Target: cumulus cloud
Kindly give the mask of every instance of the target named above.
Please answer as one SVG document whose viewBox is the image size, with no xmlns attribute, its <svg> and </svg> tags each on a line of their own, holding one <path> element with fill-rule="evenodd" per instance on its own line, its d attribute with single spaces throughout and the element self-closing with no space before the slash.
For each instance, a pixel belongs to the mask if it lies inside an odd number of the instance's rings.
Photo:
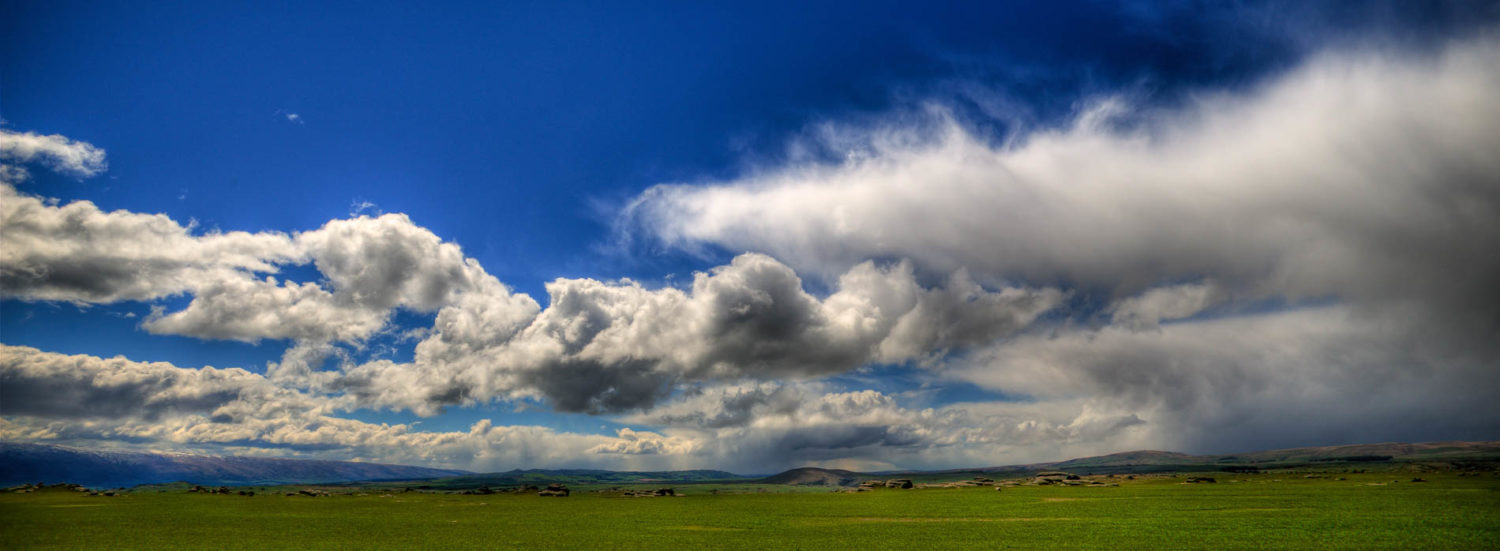
<svg viewBox="0 0 1500 551">
<path fill-rule="evenodd" d="M 475 260 L 465 257 L 458 246 L 417 225 L 403 214 L 387 214 L 376 217 L 363 216 L 331 221 L 319 229 L 296 234 L 287 243 L 282 257 L 292 264 L 312 263 L 325 279 L 319 283 L 276 282 L 273 278 L 253 279 L 244 271 L 230 273 L 227 277 L 194 282 L 188 290 L 194 295 L 191 303 L 182 310 L 148 320 L 145 326 L 150 331 L 203 337 L 254 340 L 269 338 L 314 342 L 363 340 L 386 326 L 393 309 L 402 308 L 426 313 L 457 303 L 512 300 L 509 288 L 488 275 Z M 527 297 L 513 299 L 522 312 L 535 307 Z M 471 300 L 458 296 L 477 293 L 482 296 Z"/>
<path fill-rule="evenodd" d="M 108 169 L 105 151 L 87 142 L 71 140 L 61 135 L 45 135 L 28 132 L 16 132 L 0 128 L 0 161 L 20 163 L 39 162 L 58 172 L 82 178 L 92 177 Z M 8 166 L 3 179 L 8 182 L 25 179 L 26 173 L 23 168 Z"/>
<path fill-rule="evenodd" d="M 374 333 L 386 325 L 388 310 L 353 306 L 337 301 L 334 294 L 314 283 L 278 282 L 270 276 L 263 280 L 246 277 L 229 277 L 214 281 L 205 281 L 193 289 L 193 300 L 184 308 L 165 315 L 158 310 L 141 325 L 151 333 L 185 335 L 203 338 L 255 341 L 263 338 L 304 340 L 313 342 L 357 341 Z"/>
<path fill-rule="evenodd" d="M 557 280 L 547 285 L 551 305 L 537 314 L 534 302 L 479 300 L 442 309 L 434 333 L 417 346 L 414 362 L 373 361 L 350 369 L 336 384 L 371 405 L 404 408 L 430 414 L 443 405 L 480 402 L 492 398 L 542 397 L 559 411 L 614 412 L 652 406 L 683 382 L 747 379 L 806 378 L 841 373 L 872 362 L 904 363 L 998 339 L 1022 329 L 1062 300 L 1057 289 L 984 289 L 960 272 L 942 288 L 921 288 L 909 263 L 881 267 L 868 262 L 851 269 L 834 293 L 822 301 L 803 290 L 800 278 L 788 267 L 765 255 L 743 254 L 729 264 L 696 274 L 690 289 L 648 289 L 633 281 Z"/>
<path fill-rule="evenodd" d="M 249 272 L 276 272 L 275 264 L 295 258 L 290 238 L 280 233 L 213 232 L 194 236 L 192 227 L 179 224 L 166 216 L 122 211 L 105 212 L 89 201 L 76 201 L 59 207 L 0 183 L 0 230 L 5 246 L 0 249 L 0 291 L 8 298 L 94 303 L 109 303 L 128 300 L 149 300 L 181 293 L 210 282 L 242 277 Z"/>
<path fill-rule="evenodd" d="M 618 440 L 591 448 L 588 452 L 598 454 L 652 455 L 657 454 L 684 454 L 691 453 L 693 449 L 692 441 L 678 437 L 667 437 L 656 433 L 641 431 L 635 431 L 627 428 L 617 430 Z"/>
<path fill-rule="evenodd" d="M 816 377 L 844 372 L 869 363 L 923 363 L 1014 333 L 1060 303 L 1064 294 L 1051 288 L 985 287 L 960 269 L 938 287 L 923 287 L 911 262 L 857 264 L 841 277 L 833 294 L 822 299 L 809 294 L 793 269 L 768 256 L 749 253 L 695 276 L 689 288 L 648 289 L 636 282 L 558 279 L 547 285 L 551 305 L 544 310 L 531 297 L 514 293 L 459 249 L 399 213 L 331 221 L 320 228 L 298 233 L 199 233 L 162 215 L 103 211 L 84 201 L 57 206 L 5 186 L 3 281 L 7 297 L 98 304 L 188 294 L 189 304 L 172 312 L 159 307 L 141 323 L 151 333 L 249 341 L 285 338 L 296 345 L 268 371 L 278 383 L 350 395 L 364 405 L 436 414 L 445 405 L 482 403 L 494 399 L 541 398 L 562 411 L 613 412 L 651 406 L 683 382 Z M 334 373 L 319 370 L 333 343 L 360 343 L 386 328 L 396 309 L 436 313 L 434 324 L 409 362 L 371 361 Z M 275 276 L 285 266 L 312 265 L 323 278 L 315 282 L 280 280 Z"/>
<path fill-rule="evenodd" d="M 254 392 L 275 392 L 274 388 L 258 376 L 238 368 L 186 370 L 164 363 L 133 362 L 120 357 L 105 359 L 88 356 L 69 356 L 43 352 L 32 348 L 0 345 L 0 409 L 7 415 L 24 415 L 69 418 L 101 418 L 136 417 L 154 421 L 163 415 L 186 413 L 210 413 L 222 406 Z"/>
<path fill-rule="evenodd" d="M 148 331 L 198 337 L 252 341 L 266 338 L 317 341 L 359 341 L 385 326 L 393 308 L 433 311 L 461 300 L 456 295 L 469 292 L 509 294 L 508 288 L 498 283 L 453 243 L 447 243 L 401 214 L 335 220 L 318 229 L 291 235 L 278 232 L 199 232 L 164 215 L 102 210 L 88 200 L 58 206 L 0 183 L 0 229 L 5 245 L 0 251 L 0 293 L 20 300 L 89 303 L 148 301 L 181 294 L 193 296 L 186 309 L 156 314 L 143 325 Z M 320 282 L 277 281 L 272 276 L 285 267 L 311 263 L 325 278 Z"/>
</svg>

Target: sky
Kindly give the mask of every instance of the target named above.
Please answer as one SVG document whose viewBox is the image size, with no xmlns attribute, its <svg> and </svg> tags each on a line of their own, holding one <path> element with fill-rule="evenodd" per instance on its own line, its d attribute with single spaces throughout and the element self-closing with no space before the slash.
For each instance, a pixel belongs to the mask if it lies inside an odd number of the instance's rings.
<svg viewBox="0 0 1500 551">
<path fill-rule="evenodd" d="M 3 0 L 0 26 L 0 440 L 96 448 L 356 460 L 492 471 L 517 468 L 712 469 L 761 474 L 804 465 L 887 471 L 1019 464 L 1142 449 L 1205 453 L 1391 441 L 1500 439 L 1500 5 L 1490 2 L 646 2 L 638 3 L 46 2 Z"/>
</svg>

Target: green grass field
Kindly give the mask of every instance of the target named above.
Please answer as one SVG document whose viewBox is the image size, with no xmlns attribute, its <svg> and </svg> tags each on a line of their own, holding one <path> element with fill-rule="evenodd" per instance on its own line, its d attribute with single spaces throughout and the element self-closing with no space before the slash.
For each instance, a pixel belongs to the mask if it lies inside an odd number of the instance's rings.
<svg viewBox="0 0 1500 551">
<path fill-rule="evenodd" d="M 1349 480 L 1305 479 L 1300 475 L 1217 475 L 1218 484 L 1182 484 L 1180 478 L 1139 479 L 1114 487 L 1040 487 L 886 490 L 858 493 L 815 492 L 708 494 L 744 486 L 678 486 L 693 495 L 675 498 L 622 498 L 578 490 L 569 498 L 542 498 L 527 494 L 465 495 L 406 493 L 309 497 L 212 495 L 144 491 L 120 497 L 92 497 L 62 490 L 0 495 L 0 547 L 7 549 L 198 548 L 403 549 L 418 548 L 811 549 L 1054 548 L 1217 549 L 1494 549 L 1500 540 L 1500 477 L 1460 477 L 1452 473 L 1422 474 L 1429 482 L 1411 483 L 1411 475 L 1379 474 L 1345 475 Z"/>
</svg>

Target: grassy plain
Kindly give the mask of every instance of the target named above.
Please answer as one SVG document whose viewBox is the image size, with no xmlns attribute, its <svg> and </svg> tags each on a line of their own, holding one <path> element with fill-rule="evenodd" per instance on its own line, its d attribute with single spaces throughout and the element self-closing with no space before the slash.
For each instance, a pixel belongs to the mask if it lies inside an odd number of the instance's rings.
<svg viewBox="0 0 1500 551">
<path fill-rule="evenodd" d="M 1500 539 L 1500 479 L 1488 473 L 1475 477 L 1429 472 L 1421 484 L 1391 472 L 1312 479 L 1290 474 L 1220 475 L 1218 484 L 1182 484 L 1182 478 L 1142 478 L 1111 487 L 942 488 L 841 493 L 818 491 L 773 492 L 745 485 L 678 485 L 690 495 L 676 498 L 621 498 L 577 488 L 571 498 L 548 498 L 513 494 L 373 493 L 312 498 L 260 493 L 253 497 L 142 491 L 119 497 L 93 497 L 62 490 L 0 495 L 0 549 L 212 548 L 387 549 L 437 548 L 700 549 L 891 549 L 978 548 L 1167 549 L 1492 549 Z"/>
</svg>

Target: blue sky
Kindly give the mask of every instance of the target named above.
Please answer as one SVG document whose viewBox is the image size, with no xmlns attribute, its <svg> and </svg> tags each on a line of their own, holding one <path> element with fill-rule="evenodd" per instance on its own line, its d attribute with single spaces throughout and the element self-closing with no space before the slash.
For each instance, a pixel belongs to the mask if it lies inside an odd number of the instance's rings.
<svg viewBox="0 0 1500 551">
<path fill-rule="evenodd" d="M 45 405 L 0 407 L 0 437 L 81 444 L 300 454 L 487 468 L 564 466 L 749 468 L 750 465 L 841 464 L 885 468 L 1031 461 L 1137 447 L 1195 451 L 1399 439 L 1494 437 L 1494 422 L 1382 425 L 1475 377 L 1493 391 L 1493 263 L 1467 261 L 1494 239 L 1475 215 L 1493 207 L 1493 3 L 5 3 L 0 23 L 0 112 L 11 175 L 0 339 L 12 392 L 48 388 L 63 397 L 169 392 L 204 366 L 244 368 L 258 391 L 235 387 L 107 430 Z M 136 240 L 119 225 L 113 246 L 63 224 L 33 231 L 22 223 L 87 200 L 111 215 L 160 214 L 187 231 L 183 240 Z M 557 450 L 494 435 L 424 456 L 374 445 L 367 431 L 400 441 L 418 432 L 455 440 L 478 422 L 561 433 Z M 418 343 L 444 341 L 445 315 L 498 311 L 501 301 L 521 321 L 504 340 L 422 355 Z M 1236 417 L 1266 411 L 1321 412 L 1327 403 L 1389 393 L 1387 405 L 1327 411 L 1328 427 L 1267 437 L 1263 427 L 1223 433 Z M 157 383 L 116 389 L 55 364 L 123 357 Z M 194 247 L 205 238 L 244 231 L 267 242 L 226 246 L 267 264 L 234 263 L 199 250 L 161 259 L 128 247 Z M 1437 382 L 1416 390 L 1340 382 L 1350 372 L 1438 372 Z M 340 240 L 415 236 L 393 271 Z M 313 432 L 349 419 L 348 434 L 301 449 L 272 424 Z M 227 413 L 287 402 L 327 418 L 293 421 Z M 1417 342 L 1462 353 L 1377 354 L 1368 343 Z M 301 380 L 268 368 L 316 348 Z M 292 282 L 318 287 L 286 303 L 255 303 Z M 80 170 L 64 160 L 84 144 L 108 156 Z M 1331 388 L 1325 396 L 1274 391 L 1295 381 Z M 1445 137 L 1415 145 L 1369 137 L 1381 133 Z M 404 281 L 444 286 L 441 299 L 420 298 Z M 871 304 L 870 329 L 854 325 L 850 304 Z M 441 256 L 422 235 L 461 247 L 459 260 Z M 149 410 L 162 396 L 138 396 L 119 413 Z M 231 416 L 244 432 L 203 434 Z M 304 240 L 335 220 L 366 221 Z M 1231 338 L 1212 351 L 1189 345 L 1194 339 Z M 412 377 L 409 397 L 380 382 Z M 64 266 L 111 266 L 63 279 Z M 1324 331 L 1288 342 L 1290 326 Z M 370 427 L 413 424 L 404 437 Z M 1363 318 L 1422 320 L 1393 327 Z M 725 441 L 755 442 L 753 450 L 725 447 Z"/>
</svg>

